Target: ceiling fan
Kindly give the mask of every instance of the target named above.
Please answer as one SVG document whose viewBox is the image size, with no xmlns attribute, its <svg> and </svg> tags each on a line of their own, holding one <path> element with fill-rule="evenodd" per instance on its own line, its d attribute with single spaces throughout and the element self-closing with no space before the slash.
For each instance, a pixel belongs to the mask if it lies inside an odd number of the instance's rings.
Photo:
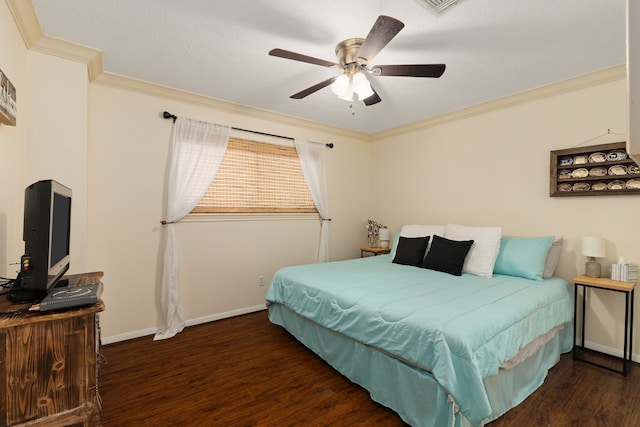
<svg viewBox="0 0 640 427">
<path fill-rule="evenodd" d="M 372 60 L 399 32 L 405 26 L 402 22 L 392 17 L 380 15 L 365 39 L 357 38 L 346 39 L 336 45 L 335 52 L 338 59 L 338 63 L 312 57 L 283 49 L 272 49 L 268 55 L 309 63 L 322 66 L 343 69 L 343 74 L 323 81 L 290 96 L 293 99 L 301 99 L 329 85 L 339 98 L 351 101 L 354 99 L 354 94 L 368 106 L 378 103 L 382 100 L 371 86 L 365 75 L 367 73 L 377 76 L 394 76 L 438 78 L 443 74 L 446 68 L 445 64 L 379 65 L 368 67 Z"/>
</svg>

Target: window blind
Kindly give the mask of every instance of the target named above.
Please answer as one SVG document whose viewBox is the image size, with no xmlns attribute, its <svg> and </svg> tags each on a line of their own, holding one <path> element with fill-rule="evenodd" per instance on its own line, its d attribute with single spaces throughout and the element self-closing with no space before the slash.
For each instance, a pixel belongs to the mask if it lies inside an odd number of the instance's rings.
<svg viewBox="0 0 640 427">
<path fill-rule="evenodd" d="M 230 138 L 227 151 L 217 174 L 205 195 L 192 213 L 305 213 L 317 211 L 304 177 L 295 147 L 284 146 L 235 138 Z"/>
</svg>

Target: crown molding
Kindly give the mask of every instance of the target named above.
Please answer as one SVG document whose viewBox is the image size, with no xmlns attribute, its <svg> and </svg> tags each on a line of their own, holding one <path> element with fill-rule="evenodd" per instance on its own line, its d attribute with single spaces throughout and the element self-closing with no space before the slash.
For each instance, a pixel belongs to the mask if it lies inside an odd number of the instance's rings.
<svg viewBox="0 0 640 427">
<path fill-rule="evenodd" d="M 27 48 L 29 48 L 43 35 L 40 24 L 31 0 L 5 0 L 20 33 Z"/>
<path fill-rule="evenodd" d="M 103 71 L 92 83 L 96 84 L 139 93 L 150 96 L 154 96 L 186 103 L 198 105 L 276 123 L 293 126 L 353 139 L 370 142 L 370 138 L 368 135 L 298 118 L 264 110 L 211 97 L 170 87 L 131 78 Z"/>
<path fill-rule="evenodd" d="M 88 47 L 47 36 L 42 33 L 41 27 L 31 0 L 5 0 L 27 49 L 43 53 L 86 64 L 89 80 L 92 81 L 103 71 L 102 66 L 102 54 L 100 50 Z"/>
<path fill-rule="evenodd" d="M 621 65 L 580 76 L 498 99 L 460 110 L 438 116 L 422 121 L 371 135 L 372 141 L 391 137 L 432 127 L 446 123 L 464 119 L 515 106 L 554 96 L 611 82 L 626 79 L 626 65 Z"/>
<path fill-rule="evenodd" d="M 90 82 L 94 81 L 103 71 L 102 64 L 102 51 L 73 43 L 47 36 L 42 36 L 29 48 L 38 52 L 55 56 L 77 62 L 83 63 L 87 65 L 87 70 Z"/>
</svg>

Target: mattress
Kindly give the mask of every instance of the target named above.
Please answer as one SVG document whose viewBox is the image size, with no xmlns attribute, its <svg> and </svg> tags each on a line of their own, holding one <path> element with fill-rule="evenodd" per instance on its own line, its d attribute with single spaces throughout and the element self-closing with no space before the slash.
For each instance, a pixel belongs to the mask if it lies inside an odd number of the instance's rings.
<svg viewBox="0 0 640 427">
<path fill-rule="evenodd" d="M 426 269 L 391 263 L 390 256 L 378 256 L 345 261 L 282 268 L 275 274 L 267 294 L 267 304 L 280 303 L 293 312 L 326 328 L 363 344 L 383 351 L 431 374 L 440 386 L 447 391 L 472 425 L 480 425 L 492 416 L 493 410 L 483 380 L 497 374 L 501 366 L 512 359 L 524 348 L 538 337 L 564 325 L 570 325 L 572 313 L 571 295 L 568 284 L 559 278 L 536 281 L 502 275 L 487 278 L 464 274 L 458 277 Z M 572 342 L 564 340 L 562 351 L 569 351 Z"/>
</svg>

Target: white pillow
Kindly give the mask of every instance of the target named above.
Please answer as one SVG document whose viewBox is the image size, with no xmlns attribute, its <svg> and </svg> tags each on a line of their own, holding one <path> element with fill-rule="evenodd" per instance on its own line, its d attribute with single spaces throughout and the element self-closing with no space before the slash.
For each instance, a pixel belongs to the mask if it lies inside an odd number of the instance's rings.
<svg viewBox="0 0 640 427">
<path fill-rule="evenodd" d="M 446 227 L 442 225 L 404 225 L 397 236 L 395 236 L 394 244 L 392 250 L 391 255 L 391 259 L 394 259 L 396 253 L 398 237 L 400 236 L 407 237 L 419 237 L 432 236 L 435 234 L 441 237 L 444 237 Z M 427 253 L 429 249 L 433 239 L 432 237 L 429 241 L 427 248 Z"/>
<path fill-rule="evenodd" d="M 555 238 L 547 254 L 544 269 L 542 276 L 545 279 L 553 277 L 555 271 L 557 267 L 561 253 L 563 242 L 563 236 L 555 237 Z"/>
<path fill-rule="evenodd" d="M 502 228 L 495 226 L 482 227 L 476 226 L 468 226 L 452 224 L 448 224 L 445 233 L 445 238 L 452 240 L 464 241 L 465 240 L 475 240 L 465 260 L 462 272 L 492 278 L 494 266 L 499 252 L 501 239 Z"/>
</svg>

